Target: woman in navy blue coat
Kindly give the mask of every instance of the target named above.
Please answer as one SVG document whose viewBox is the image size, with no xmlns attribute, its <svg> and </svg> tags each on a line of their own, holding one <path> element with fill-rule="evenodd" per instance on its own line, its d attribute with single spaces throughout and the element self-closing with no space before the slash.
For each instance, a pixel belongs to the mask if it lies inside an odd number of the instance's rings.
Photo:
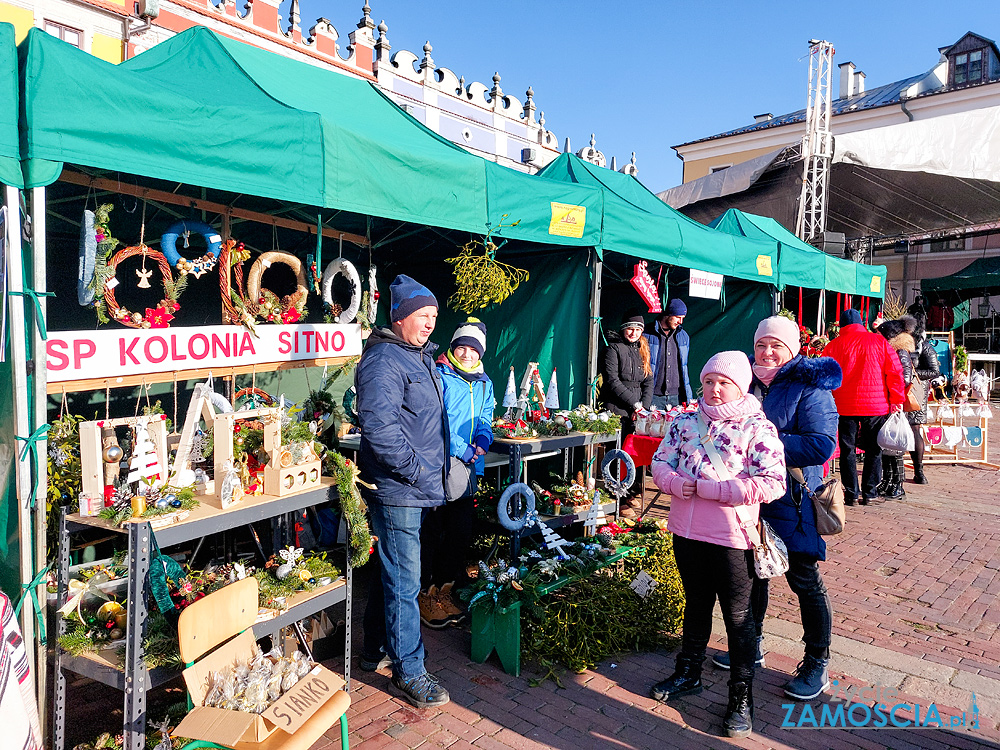
<svg viewBox="0 0 1000 750">
<path fill-rule="evenodd" d="M 752 393 L 761 400 L 765 414 L 776 427 L 784 447 L 787 466 L 800 468 L 810 488 L 816 489 L 822 482 L 823 465 L 833 455 L 837 442 L 838 415 L 831 391 L 841 385 L 842 373 L 839 365 L 830 358 L 807 359 L 799 354 L 799 330 L 794 322 L 779 315 L 761 321 L 755 335 Z M 799 599 L 804 634 L 805 654 L 792 680 L 785 685 L 784 692 L 790 697 L 800 700 L 812 699 L 829 686 L 827 670 L 832 627 L 832 611 L 818 563 L 825 560 L 826 544 L 817 531 L 812 501 L 800 485 L 789 477 L 785 496 L 761 506 L 760 517 L 766 519 L 788 548 L 790 568 L 785 575 L 787 583 Z M 752 605 L 760 644 L 768 597 L 768 580 L 754 579 Z M 716 665 L 726 667 L 728 659 L 716 657 Z M 758 663 L 762 665 L 763 657 L 758 644 Z"/>
</svg>

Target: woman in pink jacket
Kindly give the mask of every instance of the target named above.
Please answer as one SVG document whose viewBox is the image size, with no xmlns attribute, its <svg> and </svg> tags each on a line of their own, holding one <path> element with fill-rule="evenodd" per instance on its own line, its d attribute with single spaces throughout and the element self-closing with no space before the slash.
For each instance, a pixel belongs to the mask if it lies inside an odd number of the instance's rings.
<svg viewBox="0 0 1000 750">
<path fill-rule="evenodd" d="M 652 475 L 658 487 L 672 496 L 668 526 L 673 535 L 673 547 L 686 598 L 681 648 L 673 675 L 652 687 L 652 698 L 662 701 L 701 692 L 701 668 L 711 633 L 713 608 L 718 597 L 725 621 L 731 658 L 728 706 L 723 723 L 728 737 L 746 737 L 752 730 L 753 701 L 752 697 L 756 636 L 750 598 L 754 570 L 750 539 L 758 520 L 759 505 L 784 496 L 786 472 L 783 447 L 774 425 L 766 419 L 758 399 L 749 394 L 752 372 L 747 355 L 732 351 L 715 354 L 700 372 L 703 391 L 697 412 L 677 417 L 652 460 Z"/>
</svg>

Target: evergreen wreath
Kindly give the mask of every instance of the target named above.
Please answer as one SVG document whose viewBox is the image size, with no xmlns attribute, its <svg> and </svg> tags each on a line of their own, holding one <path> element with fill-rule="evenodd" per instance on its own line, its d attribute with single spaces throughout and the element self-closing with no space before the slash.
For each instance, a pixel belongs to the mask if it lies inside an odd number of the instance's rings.
<svg viewBox="0 0 1000 750">
<path fill-rule="evenodd" d="M 179 307 L 178 298 L 187 286 L 187 276 L 182 276 L 175 281 L 172 275 L 172 269 L 163 254 L 142 244 L 121 249 L 110 260 L 103 264 L 98 261 L 98 268 L 95 272 L 95 282 L 100 278 L 101 284 L 96 293 L 99 299 L 96 305 L 99 322 L 104 323 L 114 320 L 130 328 L 167 328 Z M 132 312 L 118 304 L 114 291 L 117 266 L 122 262 L 137 255 L 151 258 L 156 262 L 161 274 L 164 292 L 164 297 L 155 308 L 147 308 L 144 314 Z"/>
<path fill-rule="evenodd" d="M 334 451 L 328 451 L 326 455 L 329 463 L 328 469 L 335 479 L 341 503 L 341 509 L 348 523 L 350 554 L 351 565 L 355 567 L 364 565 L 369 559 L 374 541 L 371 535 L 366 513 L 366 508 L 356 484 L 356 467 L 349 459 Z"/>
</svg>

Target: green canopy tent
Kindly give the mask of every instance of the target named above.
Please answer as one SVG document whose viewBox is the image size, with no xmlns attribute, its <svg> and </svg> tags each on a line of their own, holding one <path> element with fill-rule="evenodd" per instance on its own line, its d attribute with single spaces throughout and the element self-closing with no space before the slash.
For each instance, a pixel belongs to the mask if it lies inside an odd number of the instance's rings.
<svg viewBox="0 0 1000 750">
<path fill-rule="evenodd" d="M 17 188 L 23 188 L 23 181 L 19 160 L 20 156 L 18 122 L 18 80 L 17 49 L 14 42 L 14 27 L 7 23 L 0 23 L 0 102 L 7 103 L 0 108 L 0 183 Z"/>
<path fill-rule="evenodd" d="M 424 127 L 389 100 L 371 83 L 300 62 L 194 27 L 115 67 L 33 28 L 21 47 L 25 133 L 22 156 L 29 160 L 25 171 L 31 186 L 53 182 L 64 162 L 402 221 L 481 234 L 507 214 L 520 225 L 502 230 L 502 237 L 559 245 L 594 246 L 600 241 L 601 194 L 597 190 L 539 180 L 472 155 Z M 580 207 L 567 224 L 565 207 Z"/>
<path fill-rule="evenodd" d="M 432 273 L 432 256 L 456 254 L 455 246 L 468 238 L 454 231 L 480 236 L 504 223 L 494 238 L 515 241 L 500 251 L 500 255 L 566 254 L 569 249 L 599 246 L 604 198 L 599 189 L 536 178 L 472 155 L 418 123 L 368 82 L 285 58 L 195 27 L 115 67 L 33 29 L 21 47 L 25 133 L 22 152 L 30 185 L 54 181 L 64 162 L 234 193 L 339 210 L 337 225 L 364 234 L 366 216 L 415 225 L 399 231 L 379 257 L 386 260 L 381 277 L 405 269 L 438 289 L 450 289 L 449 268 Z M 539 338 L 554 342 L 562 316 L 539 317 L 524 302 L 536 283 L 534 276 L 502 310 L 495 333 L 511 329 L 511 359 L 527 361 L 541 356 L 527 343 Z M 578 364 L 566 373 L 585 369 L 587 347 L 572 340 L 560 356 Z M 582 261 L 559 266 L 574 269 L 573 287 L 588 285 L 589 270 Z M 583 379 L 568 382 L 571 401 L 585 396 Z M 572 315 L 586 320 L 589 308 L 585 301 Z M 565 306 L 580 302 L 575 293 L 562 301 Z M 435 234 L 427 227 L 453 231 Z M 376 250 L 381 240 L 372 233 Z"/>
<path fill-rule="evenodd" d="M 956 302 L 967 300 L 977 297 L 1000 294 L 1000 257 L 992 257 L 978 259 L 962 269 L 948 276 L 925 279 L 921 280 L 921 291 L 926 295 L 932 293 L 943 295 L 947 293 L 947 298 Z"/>
<path fill-rule="evenodd" d="M 880 298 L 884 297 L 886 266 L 871 266 L 832 256 L 804 242 L 774 219 L 744 212 L 737 209 L 729 209 L 709 225 L 714 228 L 733 235 L 763 240 L 773 240 L 779 242 L 778 281 L 780 287 L 788 285 Z"/>
<path fill-rule="evenodd" d="M 683 215 L 658 199 L 633 177 L 599 167 L 571 154 L 563 154 L 539 172 L 539 177 L 566 183 L 604 188 L 604 222 L 601 250 L 748 280 L 775 284 L 778 255 L 775 241 L 738 237 L 711 229 Z"/>
<path fill-rule="evenodd" d="M 696 374 L 711 355 L 720 350 L 749 347 L 752 334 L 758 320 L 771 313 L 778 266 L 778 244 L 772 238 L 749 238 L 720 232 L 692 220 L 664 203 L 633 177 L 597 166 L 571 154 L 562 154 L 538 174 L 543 177 L 602 188 L 605 192 L 603 243 L 604 259 L 601 310 L 607 328 L 615 328 L 619 320 L 640 302 L 629 282 L 636 259 L 667 265 L 667 289 L 681 290 L 687 279 L 687 268 L 728 276 L 722 301 L 689 298 L 685 326 L 694 341 L 689 361 L 689 372 Z M 650 269 L 654 279 L 662 271 Z M 671 295 L 686 296 L 675 291 Z"/>
</svg>

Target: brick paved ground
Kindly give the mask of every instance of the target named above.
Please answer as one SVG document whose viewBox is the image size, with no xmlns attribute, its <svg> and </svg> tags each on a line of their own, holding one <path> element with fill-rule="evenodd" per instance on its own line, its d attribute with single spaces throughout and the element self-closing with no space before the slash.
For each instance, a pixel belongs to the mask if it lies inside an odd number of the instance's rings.
<svg viewBox="0 0 1000 750">
<path fill-rule="evenodd" d="M 428 666 L 451 692 L 452 702 L 441 710 L 416 710 L 390 694 L 388 672 L 367 674 L 356 669 L 349 720 L 352 744 L 366 749 L 430 747 L 503 749 L 512 748 L 729 748 L 1000 748 L 1000 601 L 1000 502 L 1000 475 L 995 470 L 958 466 L 929 467 L 930 486 L 906 485 L 908 499 L 850 508 L 846 533 L 832 539 L 824 572 L 835 610 L 832 676 L 849 690 L 878 683 L 896 690 L 911 704 L 936 704 L 944 720 L 968 710 L 973 691 L 980 713 L 980 729 L 956 733 L 939 729 L 798 729 L 781 727 L 786 715 L 781 688 L 801 656 L 800 629 L 796 603 L 783 581 L 774 584 L 766 629 L 767 667 L 757 672 L 755 735 L 743 741 L 719 737 L 726 696 L 726 673 L 706 665 L 706 691 L 667 706 L 647 698 L 649 686 L 668 673 L 674 659 L 668 654 L 624 654 L 580 675 L 566 674 L 560 689 L 551 680 L 532 688 L 530 665 L 518 679 L 505 674 L 493 659 L 481 666 L 468 659 L 470 635 L 464 630 L 424 631 L 430 656 Z M 313 750 L 340 745 L 335 728 Z M 717 618 L 713 647 L 724 647 L 723 627 Z M 360 648 L 360 597 L 356 620 L 355 649 Z M 817 717 L 831 696 L 812 702 Z M 651 514 L 664 515 L 666 509 L 659 503 Z M 990 431 L 996 446 L 1000 431 Z"/>
</svg>

